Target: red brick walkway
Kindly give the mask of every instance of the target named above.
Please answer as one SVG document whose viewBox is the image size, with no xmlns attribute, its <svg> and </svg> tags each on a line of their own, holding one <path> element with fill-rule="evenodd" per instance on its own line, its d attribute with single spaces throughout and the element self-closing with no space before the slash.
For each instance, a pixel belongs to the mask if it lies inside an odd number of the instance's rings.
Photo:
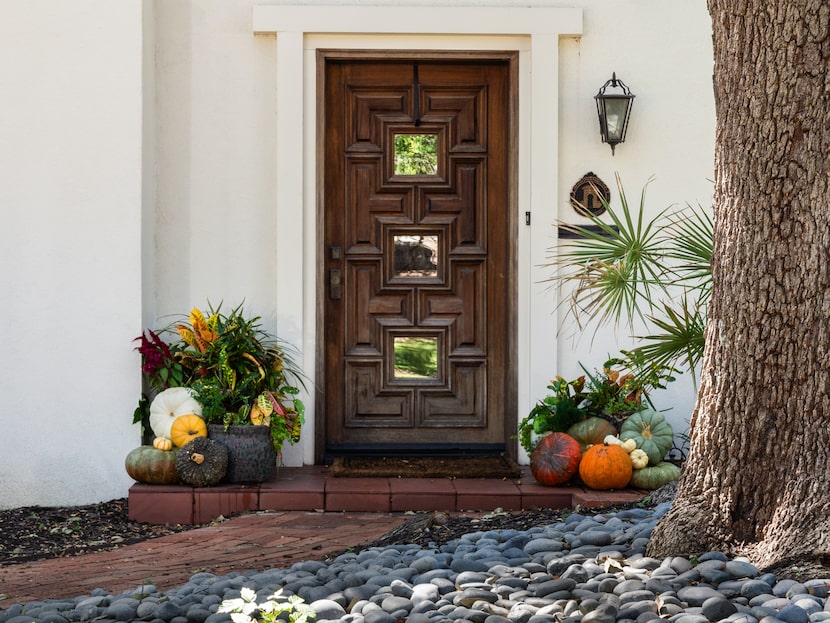
<svg viewBox="0 0 830 623">
<path fill-rule="evenodd" d="M 207 522 L 213 517 L 253 511 L 215 525 L 162 537 L 107 552 L 0 567 L 0 611 L 15 603 L 51 598 L 70 598 L 87 594 L 99 587 L 113 595 L 150 581 L 163 591 L 186 583 L 195 572 L 206 571 L 220 575 L 231 572 L 290 567 L 296 561 L 322 559 L 325 555 L 375 540 L 406 520 L 405 511 L 485 512 L 497 509 L 598 507 L 639 500 L 643 493 L 631 490 L 594 491 L 578 487 L 542 487 L 528 474 L 516 481 L 495 479 L 404 479 L 328 478 L 315 466 L 284 470 L 277 479 L 258 488 L 225 486 L 196 490 L 186 487 L 155 487 L 136 485 L 130 492 L 130 518 L 153 523 L 176 523 Z M 165 515 L 180 508 L 182 517 Z M 319 513 L 309 509 L 326 509 Z"/>
<path fill-rule="evenodd" d="M 243 515 L 216 525 L 157 538 L 105 552 L 0 567 L 0 611 L 12 604 L 44 599 L 70 598 L 87 594 L 99 587 L 114 595 L 150 581 L 163 591 L 185 584 L 194 573 L 205 571 L 219 575 L 235 571 L 259 570 L 288 567 L 298 561 L 320 559 L 326 555 L 379 538 L 407 519 L 405 514 L 309 512 L 293 511 Z"/>
</svg>

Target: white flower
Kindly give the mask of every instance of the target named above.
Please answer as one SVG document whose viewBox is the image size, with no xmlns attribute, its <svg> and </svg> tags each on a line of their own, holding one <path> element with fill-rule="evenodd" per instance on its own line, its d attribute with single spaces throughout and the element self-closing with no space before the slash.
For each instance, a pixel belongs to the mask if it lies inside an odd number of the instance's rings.
<svg viewBox="0 0 830 623">
<path fill-rule="evenodd" d="M 266 599 L 269 599 L 260 605 L 260 610 L 264 613 L 270 613 L 275 611 L 278 613 L 283 610 L 282 603 L 286 600 L 282 597 L 283 589 L 280 588 Z"/>
<path fill-rule="evenodd" d="M 243 587 L 240 592 L 241 596 L 240 598 L 224 600 L 220 606 L 217 612 L 230 613 L 236 613 L 245 615 L 246 620 L 238 620 L 232 616 L 236 623 L 247 623 L 250 619 L 250 615 L 260 608 L 255 601 L 256 595 L 254 590 L 248 587 Z"/>
<path fill-rule="evenodd" d="M 316 618 L 316 612 L 299 597 L 294 594 L 286 599 L 282 595 L 282 589 L 278 590 L 265 601 L 260 604 L 256 604 L 256 592 L 247 587 L 243 587 L 240 592 L 240 598 L 226 600 L 219 606 L 218 612 L 231 613 L 231 618 L 234 623 L 277 623 L 279 616 L 284 612 L 289 613 L 288 622 L 293 623 L 305 623 Z M 259 612 L 259 616 L 255 619 L 250 615 Z"/>
</svg>

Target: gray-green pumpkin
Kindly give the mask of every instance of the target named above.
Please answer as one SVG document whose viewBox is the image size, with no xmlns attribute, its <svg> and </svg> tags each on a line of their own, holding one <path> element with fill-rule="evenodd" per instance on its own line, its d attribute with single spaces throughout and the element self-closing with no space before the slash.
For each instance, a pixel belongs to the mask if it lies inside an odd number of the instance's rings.
<svg viewBox="0 0 830 623">
<path fill-rule="evenodd" d="M 636 443 L 638 448 L 643 450 L 649 456 L 649 465 L 655 466 L 661 462 L 673 445 L 673 430 L 662 414 L 650 409 L 634 413 L 628 417 L 622 425 L 619 436 L 622 441 L 633 439 Z"/>
<path fill-rule="evenodd" d="M 136 448 L 129 453 L 125 459 L 125 468 L 130 477 L 139 482 L 148 484 L 163 485 L 178 484 L 180 480 L 176 465 L 176 453 L 171 450 L 165 451 L 147 445 Z"/>
<path fill-rule="evenodd" d="M 657 489 L 668 483 L 679 479 L 681 471 L 677 465 L 667 462 L 660 462 L 657 465 L 634 470 L 628 486 L 633 488 L 650 490 Z"/>
<path fill-rule="evenodd" d="M 590 417 L 574 424 L 567 430 L 567 434 L 577 440 L 583 453 L 585 452 L 588 446 L 602 444 L 607 435 L 617 435 L 617 430 L 613 424 L 603 418 L 595 417 Z"/>
</svg>

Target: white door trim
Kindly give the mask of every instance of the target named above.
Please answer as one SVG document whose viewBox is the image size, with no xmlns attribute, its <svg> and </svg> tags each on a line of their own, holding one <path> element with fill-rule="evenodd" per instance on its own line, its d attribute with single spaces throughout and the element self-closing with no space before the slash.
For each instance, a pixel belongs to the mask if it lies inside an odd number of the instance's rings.
<svg viewBox="0 0 830 623">
<path fill-rule="evenodd" d="M 253 31 L 258 34 L 284 32 L 374 34 L 525 35 L 542 34 L 556 34 L 562 36 L 582 35 L 582 8 L 512 8 L 502 7 L 370 6 L 254 5 L 253 10 Z"/>
<path fill-rule="evenodd" d="M 544 388 L 553 362 L 550 349 L 555 347 L 556 321 L 549 304 L 531 304 L 546 297 L 539 266 L 550 243 L 550 223 L 555 220 L 558 191 L 558 159 L 559 39 L 582 35 L 582 9 L 569 8 L 254 5 L 251 26 L 255 34 L 276 34 L 277 134 L 276 138 L 277 286 L 280 336 L 302 347 L 302 365 L 309 379 L 315 379 L 317 250 L 316 51 L 321 48 L 388 49 L 482 49 L 519 51 L 519 139 L 518 208 L 520 212 L 518 250 L 518 413 L 527 413 L 534 402 L 530 388 Z M 309 414 L 301 443 L 283 450 L 286 465 L 314 463 L 314 395 L 305 396 Z M 536 227 L 523 226 L 525 211 L 535 216 Z M 548 335 L 552 341 L 547 345 L 537 337 Z"/>
</svg>

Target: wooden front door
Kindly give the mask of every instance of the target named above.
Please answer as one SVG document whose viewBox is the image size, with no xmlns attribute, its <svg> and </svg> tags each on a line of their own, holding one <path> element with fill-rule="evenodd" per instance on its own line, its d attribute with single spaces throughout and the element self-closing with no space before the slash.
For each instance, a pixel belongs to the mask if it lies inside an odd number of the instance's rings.
<svg viewBox="0 0 830 623">
<path fill-rule="evenodd" d="M 318 386 L 327 454 L 376 451 L 493 452 L 506 450 L 515 431 L 515 238 L 512 173 L 514 165 L 511 74 L 516 57 L 480 58 L 469 55 L 463 58 L 325 58 L 323 243 L 321 267 L 323 370 Z"/>
</svg>

